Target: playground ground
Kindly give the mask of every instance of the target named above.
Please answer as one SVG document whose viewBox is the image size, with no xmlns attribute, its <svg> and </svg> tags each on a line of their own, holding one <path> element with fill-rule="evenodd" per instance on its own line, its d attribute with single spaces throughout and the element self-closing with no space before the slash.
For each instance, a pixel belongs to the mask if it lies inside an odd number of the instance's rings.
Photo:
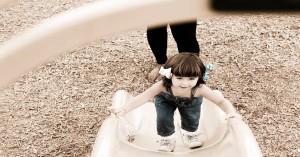
<svg viewBox="0 0 300 157">
<path fill-rule="evenodd" d="M 123 89 L 134 95 L 140 93 L 152 84 L 146 77 L 150 69 L 154 68 L 154 59 L 150 51 L 145 34 L 145 27 L 98 40 L 94 42 L 78 46 L 40 66 L 23 76 L 6 88 L 0 91 L 0 157 L 58 156 L 64 157 L 89 156 L 99 128 L 104 119 L 110 115 L 106 108 L 111 105 L 113 94 L 118 90 Z M 262 151 L 264 157 L 293 157 L 300 156 L 300 95 L 300 59 L 300 14 L 283 15 L 273 14 L 258 14 L 254 15 L 246 14 L 198 20 L 197 38 L 201 46 L 201 57 L 207 62 L 215 64 L 215 68 L 207 85 L 214 89 L 219 90 L 231 101 L 253 132 Z M 20 0 L 12 3 L 8 6 L 0 9 L 0 44 L 9 39 L 14 37 L 45 19 L 52 17 L 64 11 L 78 7 L 94 0 Z M 168 52 L 170 56 L 177 53 L 176 44 L 170 34 Z"/>
</svg>

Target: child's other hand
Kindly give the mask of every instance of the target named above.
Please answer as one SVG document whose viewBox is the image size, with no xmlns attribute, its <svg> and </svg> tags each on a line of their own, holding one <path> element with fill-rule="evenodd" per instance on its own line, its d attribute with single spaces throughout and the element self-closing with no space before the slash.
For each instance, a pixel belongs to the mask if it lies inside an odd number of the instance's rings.
<svg viewBox="0 0 300 157">
<path fill-rule="evenodd" d="M 110 112 L 118 117 L 124 116 L 125 114 L 125 110 L 123 108 L 119 108 L 109 107 L 108 109 Z"/>
</svg>

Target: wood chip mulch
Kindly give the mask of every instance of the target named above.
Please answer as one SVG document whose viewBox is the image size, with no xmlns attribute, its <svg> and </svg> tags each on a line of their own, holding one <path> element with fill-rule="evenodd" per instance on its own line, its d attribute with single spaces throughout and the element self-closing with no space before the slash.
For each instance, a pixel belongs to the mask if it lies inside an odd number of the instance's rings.
<svg viewBox="0 0 300 157">
<path fill-rule="evenodd" d="M 109 116 L 107 109 L 111 104 L 113 94 L 118 90 L 123 89 L 135 95 L 143 91 L 152 84 L 147 79 L 147 74 L 155 65 L 145 34 L 145 28 L 141 28 L 79 46 L 36 68 L 7 87 L 0 91 L 0 156 L 6 157 L 55 156 L 90 156 L 95 138 L 103 120 Z M 215 67 L 207 86 L 221 91 L 234 105 L 252 130 L 265 157 L 300 157 L 300 151 L 300 95 L 300 14 L 260 14 L 250 15 L 236 15 L 198 20 L 197 38 L 201 46 L 201 57 L 207 62 L 213 63 Z M 22 1 L 16 1 L 7 6 L 0 9 L 0 45 L 5 41 L 16 36 L 42 20 L 49 18 L 64 11 L 78 7 L 94 0 L 26 0 Z M 168 55 L 177 54 L 177 47 L 169 31 L 169 37 Z"/>
</svg>

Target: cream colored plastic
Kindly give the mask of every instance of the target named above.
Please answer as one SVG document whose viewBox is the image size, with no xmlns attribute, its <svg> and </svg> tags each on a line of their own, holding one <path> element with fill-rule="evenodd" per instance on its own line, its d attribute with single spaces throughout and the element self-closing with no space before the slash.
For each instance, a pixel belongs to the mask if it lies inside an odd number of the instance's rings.
<svg viewBox="0 0 300 157">
<path fill-rule="evenodd" d="M 0 8 L 3 7 L 4 7 L 13 1 L 15 0 L 0 0 Z"/>
<path fill-rule="evenodd" d="M 168 22 L 179 22 L 197 18 L 210 17 L 217 14 L 210 10 L 208 0 L 101 0 L 64 13 L 44 21 L 16 37 L 3 43 L 0 48 L 0 89 L 17 79 L 39 65 L 43 64 L 58 55 L 72 48 L 114 34 L 146 26 L 157 25 Z"/>
<path fill-rule="evenodd" d="M 112 115 L 104 121 L 100 129 L 95 142 L 92 153 L 92 157 L 141 157 L 169 157 L 173 156 L 182 157 L 244 157 L 262 157 L 262 154 L 253 134 L 246 123 L 240 118 L 232 118 L 225 120 L 226 114 L 210 101 L 204 99 L 202 106 L 200 124 L 201 139 L 203 142 L 203 146 L 197 149 L 190 149 L 185 146 L 182 141 L 179 127 L 180 123 L 180 118 L 177 110 L 175 114 L 176 138 L 176 147 L 174 152 L 161 152 L 157 151 L 159 137 L 156 133 L 156 116 L 154 104 L 149 102 L 138 108 L 130 112 L 123 118 L 118 118 Z M 132 96 L 124 90 L 120 90 L 115 93 L 112 106 L 117 108 L 123 106 Z M 128 139 L 134 139 L 134 142 L 128 142 Z"/>
</svg>

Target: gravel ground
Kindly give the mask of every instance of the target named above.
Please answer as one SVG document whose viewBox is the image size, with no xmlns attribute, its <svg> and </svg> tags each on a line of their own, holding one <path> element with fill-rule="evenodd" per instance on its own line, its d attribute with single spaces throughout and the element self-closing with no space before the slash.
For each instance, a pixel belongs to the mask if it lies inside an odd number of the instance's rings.
<svg viewBox="0 0 300 157">
<path fill-rule="evenodd" d="M 16 81 L 0 92 L 0 156 L 6 157 L 53 156 L 89 156 L 99 128 L 102 122 L 109 114 L 106 108 L 111 105 L 112 95 L 118 90 L 123 89 L 135 95 L 143 91 L 152 84 L 146 78 L 148 73 L 154 66 L 154 59 L 145 38 L 145 28 L 140 28 L 74 48 L 43 65 L 36 68 Z M 221 91 L 234 105 L 252 130 L 265 157 L 300 157 L 300 151 L 300 116 L 300 85 L 299 81 L 300 73 L 300 45 L 300 14 L 283 15 L 273 14 L 255 14 L 257 15 L 229 16 L 198 20 L 197 38 L 201 46 L 201 57 L 207 62 L 213 63 L 215 67 L 207 86 Z M 24 0 L 14 2 L 7 6 L 0 9 L 0 44 L 26 30 L 43 20 L 54 16 L 64 11 L 72 9 L 93 1 L 94 0 Z M 176 45 L 170 34 L 168 54 L 172 55 L 177 53 Z"/>
</svg>

